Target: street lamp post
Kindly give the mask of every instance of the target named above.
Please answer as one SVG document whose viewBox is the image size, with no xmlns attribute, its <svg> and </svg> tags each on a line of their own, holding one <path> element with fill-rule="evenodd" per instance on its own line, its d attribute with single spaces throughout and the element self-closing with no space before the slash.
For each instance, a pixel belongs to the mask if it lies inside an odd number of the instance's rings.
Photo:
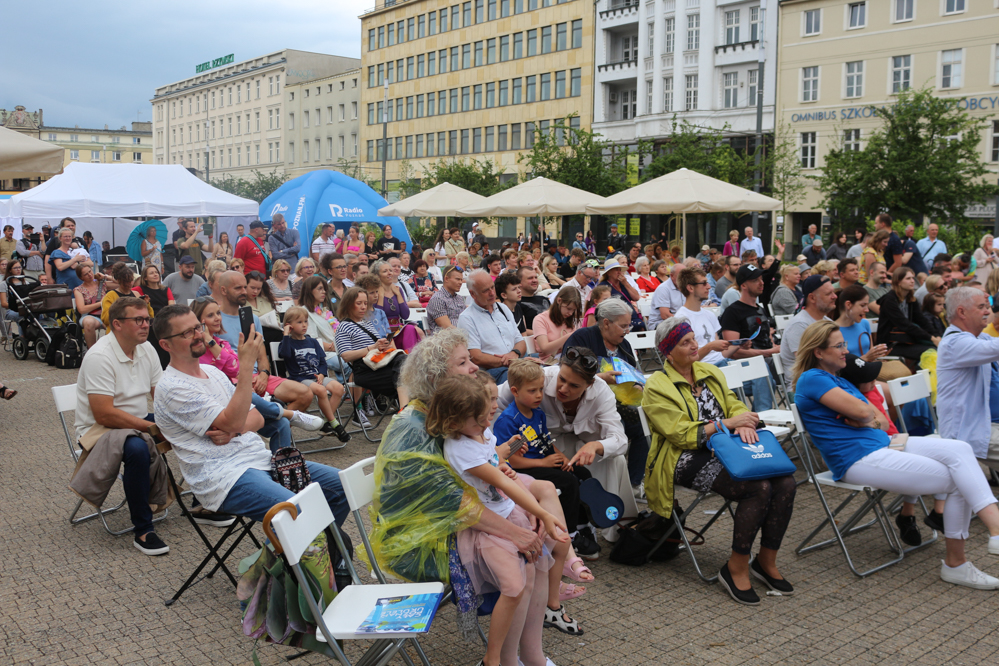
<svg viewBox="0 0 999 666">
<path fill-rule="evenodd" d="M 382 150 L 382 169 L 381 184 L 382 196 L 387 200 L 387 134 L 388 110 L 388 94 L 389 84 L 387 76 L 384 81 L 384 94 L 382 120 L 383 127 Z"/>
</svg>

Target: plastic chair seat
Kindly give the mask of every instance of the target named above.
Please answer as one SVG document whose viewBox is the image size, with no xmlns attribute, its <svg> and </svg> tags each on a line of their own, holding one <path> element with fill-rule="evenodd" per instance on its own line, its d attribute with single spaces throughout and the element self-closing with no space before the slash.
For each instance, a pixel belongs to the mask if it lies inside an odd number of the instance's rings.
<svg viewBox="0 0 999 666">
<path fill-rule="evenodd" d="M 769 425 L 788 425 L 793 424 L 793 416 L 790 410 L 774 409 L 767 410 L 764 410 L 758 413 L 761 421 Z"/>
<path fill-rule="evenodd" d="M 428 583 L 418 583 L 371 585 L 348 585 L 338 594 L 323 613 L 323 619 L 331 636 L 338 640 L 371 640 L 401 638 L 413 638 L 413 632 L 359 633 L 357 629 L 373 610 L 378 599 L 398 596 L 443 593 L 444 585 L 438 581 Z M 321 630 L 316 629 L 316 638 L 325 643 L 325 638 Z"/>
<path fill-rule="evenodd" d="M 869 488 L 861 485 L 852 484 L 841 481 L 834 481 L 832 471 L 825 471 L 814 474 L 814 477 L 817 483 L 823 485 L 858 492 L 863 492 Z"/>
</svg>

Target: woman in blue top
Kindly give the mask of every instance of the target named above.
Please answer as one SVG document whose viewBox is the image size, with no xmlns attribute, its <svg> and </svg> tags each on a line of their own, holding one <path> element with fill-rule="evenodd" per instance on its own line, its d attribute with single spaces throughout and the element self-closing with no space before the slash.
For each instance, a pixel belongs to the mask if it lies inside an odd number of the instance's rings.
<svg viewBox="0 0 999 666">
<path fill-rule="evenodd" d="M 980 571 L 966 559 L 964 543 L 968 537 L 971 514 L 976 512 L 990 532 L 989 553 L 999 554 L 999 509 L 969 444 L 957 440 L 909 437 L 901 450 L 889 447 L 888 419 L 871 405 L 853 385 L 837 375 L 846 364 L 847 346 L 837 325 L 830 321 L 818 321 L 809 326 L 801 338 L 792 372 L 795 378 L 795 401 L 804 426 L 837 481 L 882 489 L 907 496 L 905 501 L 914 502 L 917 495 L 948 494 L 944 513 L 946 558 L 941 567 L 941 577 L 944 581 L 977 589 L 999 590 L 999 580 Z"/>
<path fill-rule="evenodd" d="M 865 288 L 857 283 L 840 291 L 837 299 L 835 321 L 848 347 L 848 351 L 868 362 L 873 361 L 887 354 L 887 346 L 883 344 L 874 345 L 870 322 L 866 317 L 869 310 L 869 295 Z"/>
<path fill-rule="evenodd" d="M 56 273 L 56 283 L 67 285 L 70 289 L 74 289 L 83 282 L 74 272 L 77 265 L 93 266 L 93 262 L 87 254 L 81 253 L 71 256 L 70 252 L 73 241 L 73 229 L 65 228 L 59 231 L 60 247 L 50 254 L 50 260 Z"/>
</svg>

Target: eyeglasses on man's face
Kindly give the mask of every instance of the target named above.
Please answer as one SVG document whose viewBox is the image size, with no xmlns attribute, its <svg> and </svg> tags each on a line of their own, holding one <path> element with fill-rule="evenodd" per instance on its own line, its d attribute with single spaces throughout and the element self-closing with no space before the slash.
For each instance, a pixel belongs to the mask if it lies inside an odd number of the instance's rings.
<svg viewBox="0 0 999 666">
<path fill-rule="evenodd" d="M 191 328 L 183 331 L 179 333 L 164 337 L 163 339 L 168 339 L 176 337 L 180 337 L 186 340 L 192 340 L 196 335 L 200 335 L 203 331 L 204 327 L 201 323 Z"/>
<path fill-rule="evenodd" d="M 139 316 L 135 317 L 119 317 L 118 319 L 122 321 L 133 321 L 138 327 L 147 326 L 151 324 L 152 318 L 148 317 Z"/>
</svg>

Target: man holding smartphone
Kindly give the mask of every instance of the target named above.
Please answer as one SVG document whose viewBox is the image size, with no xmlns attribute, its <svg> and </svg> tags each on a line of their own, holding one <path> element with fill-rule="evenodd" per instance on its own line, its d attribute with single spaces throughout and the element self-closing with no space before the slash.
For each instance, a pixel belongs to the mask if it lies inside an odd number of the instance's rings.
<svg viewBox="0 0 999 666">
<path fill-rule="evenodd" d="M 190 256 L 194 261 L 196 274 L 202 275 L 204 268 L 204 259 L 203 250 L 206 249 L 210 253 L 213 249 L 213 243 L 209 236 L 207 246 L 196 236 L 203 230 L 203 223 L 188 218 L 184 227 L 185 237 L 176 242 L 178 258 L 185 256 Z"/>
</svg>

